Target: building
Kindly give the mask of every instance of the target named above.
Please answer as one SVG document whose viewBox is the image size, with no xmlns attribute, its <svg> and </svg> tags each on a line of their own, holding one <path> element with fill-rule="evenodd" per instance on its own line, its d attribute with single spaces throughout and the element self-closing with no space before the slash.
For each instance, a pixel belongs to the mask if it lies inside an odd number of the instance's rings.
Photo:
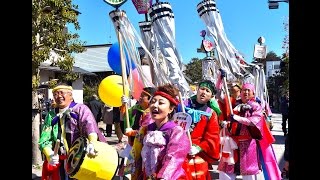
<svg viewBox="0 0 320 180">
<path fill-rule="evenodd" d="M 39 66 L 40 72 L 40 85 L 39 90 L 43 95 L 44 100 L 53 99 L 52 93 L 52 89 L 49 89 L 48 86 L 49 81 L 52 80 L 57 79 L 58 74 L 64 72 L 59 67 L 51 66 L 45 63 L 43 63 Z M 74 66 L 72 71 L 79 74 L 79 78 L 75 81 L 70 84 L 73 88 L 73 97 L 76 102 L 83 103 L 83 83 L 82 83 L 84 74 L 85 75 L 92 76 L 96 76 L 96 74 L 90 72 L 78 67 Z"/>
<path fill-rule="evenodd" d="M 100 45 L 92 45 L 84 46 L 86 50 L 85 51 L 81 53 L 75 54 L 75 61 L 74 66 L 76 66 L 93 73 L 102 72 L 107 72 L 112 71 L 111 67 L 109 66 L 108 59 L 108 51 L 112 44 L 102 44 Z"/>
<path fill-rule="evenodd" d="M 273 76 L 274 75 L 278 72 L 280 72 L 280 62 L 282 61 L 266 61 L 266 69 L 265 67 L 266 75 L 266 80 L 268 80 L 268 78 Z"/>
<path fill-rule="evenodd" d="M 83 103 L 83 76 L 97 76 L 95 72 L 99 72 L 112 71 L 108 63 L 107 57 L 107 53 L 110 45 L 97 45 L 93 46 L 85 46 L 86 50 L 81 53 L 75 54 L 75 62 L 73 68 L 73 72 L 78 73 L 80 78 L 70 84 L 73 88 L 73 96 L 76 102 Z M 57 78 L 58 74 L 64 72 L 60 68 L 55 66 L 51 66 L 52 62 L 56 61 L 58 55 L 52 51 L 48 60 L 44 62 L 39 66 L 40 72 L 40 85 L 39 90 L 43 95 L 44 100 L 53 99 L 51 91 L 53 89 L 49 89 L 48 86 L 49 81 L 54 79 L 58 80 Z"/>
<path fill-rule="evenodd" d="M 83 103 L 83 85 L 84 77 L 88 77 L 96 80 L 97 79 L 110 75 L 114 73 L 108 62 L 108 51 L 113 44 L 101 44 L 99 45 L 90 45 L 84 46 L 85 50 L 81 53 L 74 54 L 75 64 L 74 62 L 73 72 L 79 73 L 80 78 L 73 82 L 72 82 L 71 86 L 73 87 L 74 91 L 73 95 L 76 102 Z M 49 60 L 43 62 L 39 68 L 40 70 L 40 85 L 41 83 L 40 89 L 43 94 L 45 99 L 52 99 L 51 89 L 48 89 L 48 85 L 49 81 L 53 79 L 57 79 L 57 75 L 63 71 L 58 67 L 51 66 L 52 62 L 56 61 L 58 55 L 51 51 L 51 56 Z"/>
</svg>

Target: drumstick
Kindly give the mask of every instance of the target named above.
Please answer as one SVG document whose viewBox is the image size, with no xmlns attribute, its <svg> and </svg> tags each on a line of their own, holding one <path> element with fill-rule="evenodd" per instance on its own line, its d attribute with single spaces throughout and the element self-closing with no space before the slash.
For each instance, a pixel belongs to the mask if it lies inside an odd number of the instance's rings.
<svg viewBox="0 0 320 180">
<path fill-rule="evenodd" d="M 58 138 L 55 144 L 54 151 L 54 155 L 57 155 L 58 153 L 58 152 L 60 145 L 60 141 Z"/>
</svg>

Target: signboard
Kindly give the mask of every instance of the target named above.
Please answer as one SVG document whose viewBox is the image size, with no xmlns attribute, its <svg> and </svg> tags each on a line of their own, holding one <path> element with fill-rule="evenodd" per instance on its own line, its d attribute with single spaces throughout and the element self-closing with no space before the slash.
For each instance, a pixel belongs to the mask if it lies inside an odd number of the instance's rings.
<svg viewBox="0 0 320 180">
<path fill-rule="evenodd" d="M 192 122 L 192 118 L 188 113 L 178 112 L 174 114 L 173 117 L 173 122 L 174 122 L 180 126 L 187 132 L 187 131 L 190 127 Z"/>
<path fill-rule="evenodd" d="M 128 0 L 103 0 L 103 1 L 117 9 L 118 8 L 124 3 Z"/>
<path fill-rule="evenodd" d="M 267 52 L 266 45 L 262 45 L 256 44 L 254 47 L 254 58 L 261 59 L 265 59 L 266 57 Z"/>
</svg>

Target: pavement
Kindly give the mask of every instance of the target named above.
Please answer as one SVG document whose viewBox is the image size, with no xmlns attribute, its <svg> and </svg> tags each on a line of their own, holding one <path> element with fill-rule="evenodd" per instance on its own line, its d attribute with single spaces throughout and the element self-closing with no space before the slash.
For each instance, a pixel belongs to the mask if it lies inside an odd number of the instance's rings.
<svg viewBox="0 0 320 180">
<path fill-rule="evenodd" d="M 283 159 L 284 152 L 285 146 L 284 148 L 285 137 L 283 134 L 281 125 L 282 121 L 282 115 L 277 113 L 273 113 L 272 119 L 273 127 L 271 131 L 276 140 L 274 144 L 273 143 L 273 148 L 276 156 L 279 167 L 282 169 L 284 165 L 284 157 Z M 115 147 L 119 153 L 123 150 L 127 141 L 127 137 L 125 136 L 123 137 L 122 142 L 123 143 L 118 143 L 118 139 L 113 129 L 112 135 L 111 137 L 107 137 L 107 143 Z M 41 178 L 41 166 L 36 167 L 32 165 L 32 179 L 35 180 L 40 180 Z M 212 179 L 219 180 L 219 177 L 217 169 L 217 163 L 213 165 L 213 170 L 210 170 Z M 105 129 L 105 125 L 103 122 L 99 122 L 99 127 Z M 115 176 L 113 180 L 123 179 L 122 178 L 118 176 Z M 242 180 L 242 176 L 237 176 L 237 180 Z"/>
</svg>

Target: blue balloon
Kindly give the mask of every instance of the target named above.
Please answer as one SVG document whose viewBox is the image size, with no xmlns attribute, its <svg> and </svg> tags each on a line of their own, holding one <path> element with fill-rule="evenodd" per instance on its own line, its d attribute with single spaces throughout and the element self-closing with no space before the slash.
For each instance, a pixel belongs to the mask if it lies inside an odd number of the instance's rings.
<svg viewBox="0 0 320 180">
<path fill-rule="evenodd" d="M 115 44 L 114 42 L 110 48 L 109 47 L 108 54 L 108 61 L 109 65 L 116 74 L 122 75 L 121 65 L 120 50 L 119 44 L 117 41 Z M 133 69 L 137 68 L 136 67 L 134 63 L 129 57 L 127 52 L 124 48 L 124 45 L 123 47 L 126 59 L 126 70 L 127 76 L 129 73 L 129 65 L 130 67 L 129 61 L 131 64 L 131 68 Z"/>
</svg>

